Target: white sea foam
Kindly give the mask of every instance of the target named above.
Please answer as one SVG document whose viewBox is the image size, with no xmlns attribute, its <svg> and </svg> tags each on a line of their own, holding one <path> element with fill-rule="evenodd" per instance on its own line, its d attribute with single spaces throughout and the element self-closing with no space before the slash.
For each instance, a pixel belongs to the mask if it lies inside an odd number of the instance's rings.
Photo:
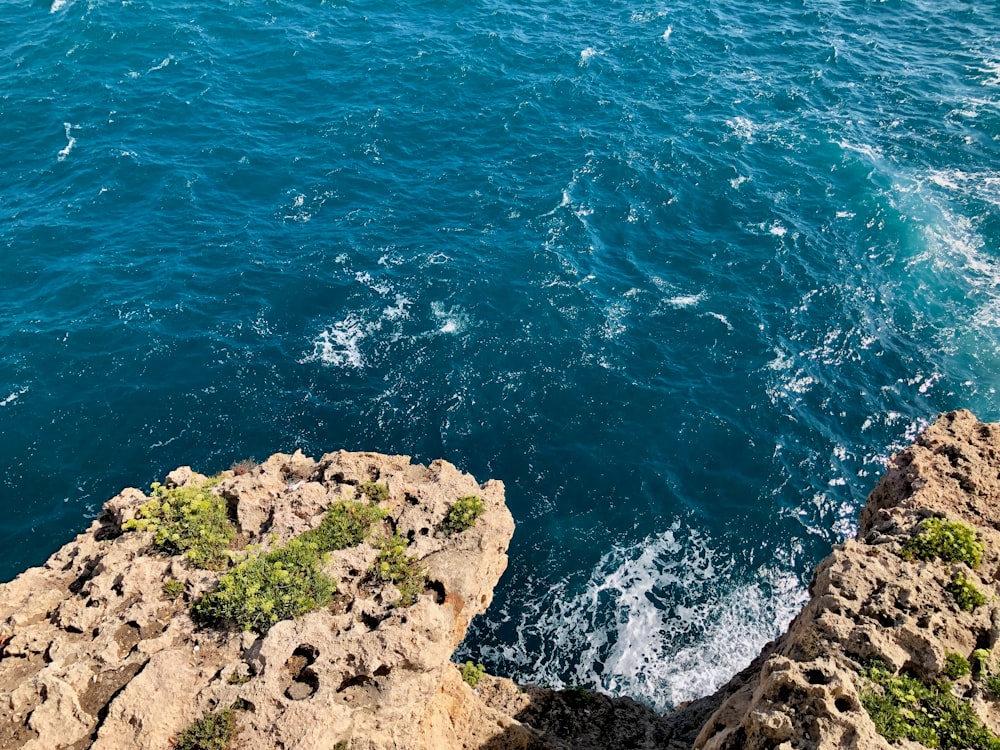
<svg viewBox="0 0 1000 750">
<path fill-rule="evenodd" d="M 677 520 L 667 529 L 631 545 L 615 545 L 601 558 L 582 587 L 567 580 L 546 584 L 541 599 L 527 604 L 518 643 L 503 651 L 503 658 L 512 659 L 535 681 L 558 685 L 569 683 L 597 686 L 614 694 L 626 694 L 663 709 L 712 692 L 751 661 L 765 643 L 780 633 L 803 604 L 807 596 L 794 574 L 767 564 L 743 575 L 732 557 L 718 552 L 711 538 Z M 535 637 L 543 637 L 544 651 L 530 645 Z"/>
<path fill-rule="evenodd" d="M 464 312 L 461 308 L 453 307 L 446 309 L 442 303 L 436 301 L 431 303 L 431 313 L 438 322 L 439 326 L 436 331 L 441 334 L 457 334 L 463 331 L 468 327 L 470 320 L 468 314 Z"/>
<path fill-rule="evenodd" d="M 364 320 L 350 313 L 347 317 L 322 331 L 313 343 L 313 352 L 300 361 L 299 363 L 318 362 L 326 366 L 360 369 L 365 366 L 365 360 L 360 349 L 360 343 L 368 334 Z"/>
<path fill-rule="evenodd" d="M 756 133 L 759 129 L 757 125 L 747 118 L 742 116 L 737 117 L 726 120 L 726 124 L 737 138 L 749 144 L 754 142 L 754 138 Z"/>
<path fill-rule="evenodd" d="M 669 41 L 673 31 L 671 25 L 668 25 L 662 35 L 662 41 Z"/>
<path fill-rule="evenodd" d="M 706 298 L 706 292 L 702 291 L 695 294 L 678 295 L 665 300 L 668 305 L 675 308 L 688 308 L 696 306 Z"/>
<path fill-rule="evenodd" d="M 597 53 L 597 50 L 593 47 L 588 47 L 580 52 L 579 66 L 582 67 L 586 65 Z"/>
<path fill-rule="evenodd" d="M 66 159 L 76 145 L 76 139 L 70 132 L 75 128 L 70 122 L 64 123 L 65 135 L 67 139 L 67 143 L 65 147 L 58 152 L 58 161 L 61 162 Z"/>
<path fill-rule="evenodd" d="M 50 13 L 55 13 L 60 11 L 64 9 L 69 4 L 68 0 L 53 0 L 50 7 Z"/>
<path fill-rule="evenodd" d="M 29 391 L 28 387 L 22 387 L 22 388 L 9 394 L 7 397 L 0 401 L 0 407 L 5 407 L 15 402 L 23 395 Z"/>
<path fill-rule="evenodd" d="M 163 59 L 160 63 L 150 68 L 147 72 L 152 72 L 160 70 L 167 67 L 173 60 L 173 56 L 169 56 Z"/>
</svg>

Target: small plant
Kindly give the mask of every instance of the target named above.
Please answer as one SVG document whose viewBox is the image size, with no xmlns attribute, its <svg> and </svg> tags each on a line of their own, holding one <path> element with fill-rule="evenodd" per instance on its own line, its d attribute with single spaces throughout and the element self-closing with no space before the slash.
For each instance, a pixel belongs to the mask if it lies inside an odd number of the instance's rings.
<svg viewBox="0 0 1000 750">
<path fill-rule="evenodd" d="M 170 554 L 182 554 L 195 567 L 211 569 L 224 569 L 228 562 L 227 549 L 236 536 L 236 530 L 228 515 L 225 500 L 208 490 L 217 483 L 210 479 L 200 485 L 189 485 L 168 489 L 157 483 L 152 484 L 152 499 L 138 509 L 135 518 L 124 524 L 123 530 L 150 531 L 154 533 L 153 544 Z"/>
<path fill-rule="evenodd" d="M 230 675 L 227 681 L 229 685 L 242 685 L 250 682 L 251 676 L 248 671 L 235 670 Z"/>
<path fill-rule="evenodd" d="M 953 596 L 959 608 L 965 611 L 972 611 L 977 607 L 985 603 L 986 597 L 964 573 L 959 572 L 954 574 L 951 583 L 946 586 L 946 590 Z"/>
<path fill-rule="evenodd" d="M 389 491 L 387 486 L 382 484 L 369 481 L 358 485 L 358 491 L 369 499 L 370 503 L 378 503 L 388 501 Z"/>
<path fill-rule="evenodd" d="M 880 734 L 891 742 L 901 739 L 909 739 L 927 746 L 947 750 L 964 750 L 971 747 L 980 750 L 1000 750 L 1000 739 L 985 728 L 968 703 L 953 695 L 949 681 L 927 684 L 909 675 L 894 676 L 885 664 L 874 663 L 862 673 L 872 686 L 861 691 L 861 701 Z"/>
<path fill-rule="evenodd" d="M 992 695 L 993 699 L 1000 698 L 1000 676 L 991 676 L 984 677 L 983 682 Z"/>
<path fill-rule="evenodd" d="M 185 585 L 182 581 L 172 578 L 163 582 L 162 587 L 162 592 L 164 597 L 170 599 L 176 599 L 185 591 Z"/>
<path fill-rule="evenodd" d="M 382 540 L 378 545 L 379 553 L 369 572 L 371 579 L 377 583 L 393 583 L 400 592 L 400 598 L 391 605 L 397 607 L 405 607 L 414 604 L 424 588 L 425 574 L 416 559 L 406 553 L 409 542 L 406 538 L 397 534 Z"/>
<path fill-rule="evenodd" d="M 233 737 L 234 731 L 234 711 L 231 707 L 214 714 L 208 711 L 199 719 L 188 726 L 177 739 L 174 748 L 178 750 L 227 750 Z"/>
<path fill-rule="evenodd" d="M 259 464 L 252 458 L 246 458 L 234 463 L 230 468 L 234 476 L 242 476 L 249 473 Z"/>
<path fill-rule="evenodd" d="M 970 662 L 960 654 L 955 652 L 947 652 L 945 656 L 945 665 L 943 672 L 949 679 L 954 680 L 969 674 L 971 670 Z"/>
<path fill-rule="evenodd" d="M 475 664 L 471 661 L 466 661 L 460 668 L 462 680 L 475 690 L 480 680 L 485 673 L 485 667 L 482 663 Z"/>
<path fill-rule="evenodd" d="M 927 518 L 920 522 L 917 533 L 903 545 L 901 556 L 906 560 L 918 559 L 928 561 L 938 558 L 946 562 L 964 561 L 971 569 L 976 569 L 980 564 L 984 547 L 978 540 L 975 531 L 964 523 L 946 520 L 941 518 Z"/>
<path fill-rule="evenodd" d="M 367 504 L 341 501 L 333 504 L 328 510 L 319 526 L 303 534 L 298 538 L 308 542 L 315 543 L 321 552 L 333 551 L 357 546 L 367 537 L 375 523 L 386 517 L 387 512 L 374 504 Z"/>
<path fill-rule="evenodd" d="M 265 634 L 277 622 L 299 616 L 329 603 L 337 583 L 320 571 L 321 554 L 316 544 L 294 539 L 285 545 L 267 553 L 250 557 L 222 576 L 216 587 L 192 606 L 192 612 L 198 619 L 215 624 L 233 623 L 244 630 L 253 629 Z"/>
<path fill-rule="evenodd" d="M 484 505 L 482 499 L 477 496 L 466 496 L 458 499 L 449 509 L 440 526 L 441 530 L 447 535 L 460 533 L 472 527 L 477 519 L 484 511 Z"/>
<path fill-rule="evenodd" d="M 972 652 L 971 657 L 972 668 L 976 675 L 987 675 L 990 671 L 989 666 L 992 656 L 990 649 L 978 648 Z"/>
</svg>

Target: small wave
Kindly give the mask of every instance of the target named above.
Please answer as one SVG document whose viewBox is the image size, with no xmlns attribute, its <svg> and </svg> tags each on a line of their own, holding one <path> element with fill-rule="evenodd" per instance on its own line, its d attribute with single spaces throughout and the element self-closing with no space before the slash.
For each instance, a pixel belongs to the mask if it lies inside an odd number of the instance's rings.
<svg viewBox="0 0 1000 750">
<path fill-rule="evenodd" d="M 457 334 L 462 332 L 468 327 L 470 320 L 468 315 L 461 308 L 453 307 L 446 310 L 441 302 L 432 302 L 431 307 L 432 316 L 440 323 L 437 332 L 441 334 Z"/>
<path fill-rule="evenodd" d="M 60 11 L 67 7 L 69 3 L 69 0 L 53 0 L 50 7 L 50 13 L 55 13 Z"/>
<path fill-rule="evenodd" d="M 67 140 L 67 145 L 58 152 L 58 161 L 63 162 L 68 156 L 75 146 L 76 142 L 76 138 L 70 133 L 74 127 L 71 123 L 66 122 L 64 125 L 65 133 Z"/>
<path fill-rule="evenodd" d="M 15 402 L 23 395 L 29 391 L 28 387 L 22 387 L 21 389 L 13 392 L 1 401 L 0 399 L 0 407 L 5 407 Z"/>
<path fill-rule="evenodd" d="M 360 369 L 364 367 L 366 362 L 360 350 L 360 343 L 367 335 L 366 327 L 363 320 L 356 315 L 350 314 L 344 319 L 323 330 L 313 342 L 313 352 L 302 359 L 300 363 L 318 362 L 325 366 Z"/>
<path fill-rule="evenodd" d="M 680 309 L 694 307 L 696 306 L 706 298 L 706 293 L 702 291 L 696 294 L 678 295 L 667 299 L 665 302 L 672 307 Z"/>
</svg>

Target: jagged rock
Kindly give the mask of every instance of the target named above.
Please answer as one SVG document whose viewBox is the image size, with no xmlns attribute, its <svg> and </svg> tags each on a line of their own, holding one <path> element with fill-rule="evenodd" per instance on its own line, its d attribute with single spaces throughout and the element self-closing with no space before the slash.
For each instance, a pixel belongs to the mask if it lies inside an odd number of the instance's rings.
<svg viewBox="0 0 1000 750">
<path fill-rule="evenodd" d="M 910 446 L 895 456 L 861 512 L 858 538 L 840 545 L 817 568 L 810 586 L 811 599 L 780 639 L 769 645 L 748 670 L 711 699 L 720 703 L 697 737 L 694 747 L 715 750 L 783 748 L 835 750 L 844 747 L 885 750 L 894 746 L 878 734 L 861 701 L 863 663 L 873 657 L 924 680 L 940 679 L 948 651 L 969 657 L 975 648 L 992 647 L 997 640 L 1000 609 L 995 605 L 1000 563 L 1000 426 L 980 423 L 968 410 L 944 414 Z M 945 588 L 951 581 L 952 566 L 938 561 L 903 560 L 898 553 L 921 519 L 939 515 L 971 525 L 986 548 L 977 571 L 964 570 L 977 587 L 988 595 L 987 603 L 969 612 L 961 609 Z M 982 721 L 994 732 L 1000 730 L 1000 705 L 983 699 L 970 677 L 956 681 L 956 689 L 967 696 Z"/>
<path fill-rule="evenodd" d="M 389 489 L 385 528 L 413 538 L 409 550 L 427 571 L 428 587 L 413 606 L 392 608 L 390 593 L 365 584 L 365 573 L 377 554 L 370 544 L 334 553 L 325 568 L 341 582 L 333 605 L 276 625 L 263 635 L 202 627 L 192 620 L 185 599 L 166 599 L 161 590 L 168 578 L 181 580 L 187 600 L 193 600 L 213 586 L 220 573 L 191 568 L 181 557 L 165 555 L 151 547 L 152 533 L 121 530 L 148 496 L 130 488 L 108 502 L 100 519 L 45 563 L 0 586 L 0 748 L 164 749 L 204 711 L 237 703 L 237 730 L 241 749 L 330 748 L 343 741 L 353 748 L 437 748 L 462 746 L 473 733 L 488 739 L 517 724 L 486 707 L 463 682 L 449 660 L 473 616 L 485 611 L 507 562 L 506 550 L 514 528 L 500 481 L 481 484 L 444 461 L 421 467 L 402 456 L 338 452 L 314 461 L 302 455 L 277 454 L 252 471 L 224 478 L 214 490 L 227 500 L 244 543 L 273 546 L 317 525 L 331 501 L 354 498 L 359 483 L 375 480 Z M 451 504 L 464 495 L 480 495 L 486 510 L 469 530 L 449 537 L 435 531 Z M 166 476 L 168 488 L 204 482 L 205 477 L 184 466 Z M 447 717 L 460 713 L 468 719 L 459 727 Z"/>
<path fill-rule="evenodd" d="M 109 501 L 92 527 L 53 555 L 46 564 L 0 586 L 0 750 L 164 749 L 204 711 L 236 704 L 237 747 L 244 749 L 452 750 L 594 750 L 609 748 L 829 750 L 847 748 L 889 750 L 863 706 L 863 664 L 872 657 L 924 680 L 939 679 L 950 651 L 969 658 L 975 649 L 993 648 L 1000 639 L 1000 610 L 996 597 L 1000 568 L 1000 426 L 980 423 L 965 411 L 945 414 L 893 460 L 862 511 L 858 538 L 841 544 L 815 569 L 810 600 L 783 636 L 766 646 L 756 660 L 717 692 L 663 716 L 634 701 L 586 691 L 519 687 L 507 679 L 484 675 L 473 690 L 449 660 L 474 616 L 485 611 L 505 564 L 513 526 L 499 481 L 479 483 L 443 460 L 416 466 L 405 456 L 336 452 L 319 459 L 277 454 L 255 468 L 228 475 L 213 490 L 225 499 L 238 527 L 237 543 L 272 547 L 316 526 L 331 503 L 356 497 L 358 485 L 375 480 L 387 488 L 389 517 L 377 534 L 402 533 L 427 573 L 426 589 L 409 608 L 389 606 L 399 593 L 392 585 L 374 586 L 364 576 L 378 552 L 370 542 L 332 554 L 324 569 L 341 583 L 331 605 L 258 633 L 203 627 L 191 619 L 188 604 L 213 587 L 220 573 L 196 569 L 151 547 L 152 534 L 122 530 L 148 496 L 131 488 Z M 986 549 L 976 571 L 938 561 L 904 560 L 899 553 L 922 519 L 940 515 L 972 526 Z M 439 525 L 453 502 L 468 494 L 482 497 L 486 511 L 469 531 L 445 536 Z M 966 675 L 955 686 L 990 729 L 1000 731 L 1000 710 L 978 681 Z M 959 567 L 989 599 L 971 611 L 961 610 L 946 588 Z M 183 466 L 166 477 L 168 487 L 203 482 L 206 478 Z M 184 598 L 170 599 L 161 593 L 165 581 L 182 583 Z"/>
</svg>

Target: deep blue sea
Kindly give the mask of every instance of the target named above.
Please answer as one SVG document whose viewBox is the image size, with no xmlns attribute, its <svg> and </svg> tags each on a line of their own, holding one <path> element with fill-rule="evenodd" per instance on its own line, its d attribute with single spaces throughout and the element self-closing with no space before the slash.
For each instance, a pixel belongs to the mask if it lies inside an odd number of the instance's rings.
<svg viewBox="0 0 1000 750">
<path fill-rule="evenodd" d="M 542 4 L 511 0 L 365 0 L 7 0 L 0 22 L 0 581 L 36 564 L 79 531 L 123 486 L 145 486 L 182 463 L 208 473 L 277 451 L 376 450 L 449 460 L 481 479 L 502 478 L 518 527 L 494 606 L 474 627 L 460 654 L 522 681 L 593 686 L 664 707 L 708 692 L 746 664 L 797 612 L 813 565 L 854 530 L 856 513 L 890 456 L 941 410 L 967 406 L 988 420 L 1000 413 L 1000 5 L 956 0 L 559 0 Z"/>
</svg>

